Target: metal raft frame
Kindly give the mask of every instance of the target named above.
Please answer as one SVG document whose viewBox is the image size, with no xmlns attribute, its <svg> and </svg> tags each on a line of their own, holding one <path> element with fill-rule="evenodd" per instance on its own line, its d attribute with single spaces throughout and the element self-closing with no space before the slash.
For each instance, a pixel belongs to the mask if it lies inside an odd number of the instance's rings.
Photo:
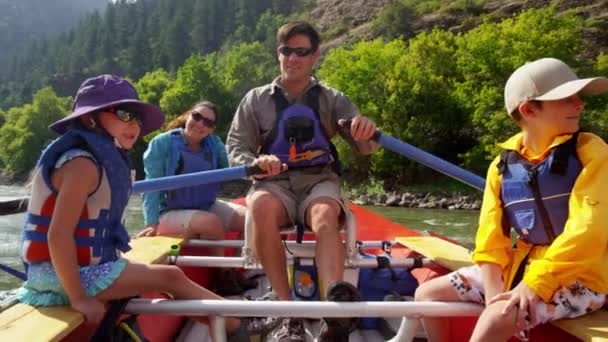
<svg viewBox="0 0 608 342">
<path fill-rule="evenodd" d="M 126 307 L 127 312 L 137 314 L 163 314 L 195 316 L 199 315 L 214 316 L 210 321 L 212 338 L 217 342 L 226 342 L 225 317 L 297 317 L 317 319 L 325 317 L 403 317 L 396 336 L 390 342 L 409 342 L 413 340 L 420 325 L 419 317 L 450 317 L 477 316 L 484 310 L 481 305 L 469 303 L 425 302 L 335 302 L 313 301 L 257 301 L 235 300 L 194 300 L 132 299 Z M 167 257 L 167 263 L 183 266 L 222 267 L 241 267 L 251 269 L 261 269 L 261 265 L 246 242 L 248 234 L 246 229 L 245 240 L 198 240 L 194 239 L 184 242 L 184 246 L 204 247 L 243 248 L 241 257 L 173 256 Z M 367 241 L 357 242 L 352 233 L 355 229 L 346 229 L 344 245 L 346 250 L 345 267 L 351 270 L 379 267 L 376 259 L 361 258 L 357 249 L 382 248 L 388 241 Z M 301 257 L 304 264 L 312 264 L 316 241 L 304 241 L 300 243 L 293 241 L 284 241 L 289 263 L 294 256 Z M 390 265 L 398 267 L 428 266 L 432 261 L 425 258 L 389 258 Z M 346 225 L 354 227 L 354 219 Z"/>
<path fill-rule="evenodd" d="M 136 314 L 161 314 L 194 316 L 201 315 L 216 316 L 210 320 L 213 340 L 217 342 L 226 342 L 225 321 L 224 317 L 297 317 L 319 319 L 325 317 L 403 317 L 399 330 L 391 342 L 407 342 L 412 341 L 419 326 L 419 317 L 451 317 L 478 316 L 484 308 L 480 304 L 469 303 L 427 302 L 340 302 L 274 301 L 220 300 L 176 300 L 154 299 L 132 299 L 126 307 L 126 312 Z"/>
</svg>

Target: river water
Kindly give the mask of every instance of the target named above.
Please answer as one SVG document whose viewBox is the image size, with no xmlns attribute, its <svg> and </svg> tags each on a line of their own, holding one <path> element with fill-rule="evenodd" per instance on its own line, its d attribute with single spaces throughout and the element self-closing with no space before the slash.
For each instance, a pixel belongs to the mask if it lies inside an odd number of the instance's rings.
<svg viewBox="0 0 608 342">
<path fill-rule="evenodd" d="M 386 207 L 367 206 L 365 207 L 409 228 L 421 231 L 432 230 L 458 240 L 468 246 L 473 246 L 474 237 L 477 226 L 478 211 L 453 211 L 441 209 L 421 209 Z M 20 243 L 24 214 L 15 214 L 17 215 L 0 216 L 0 263 L 22 270 L 23 266 L 18 256 L 18 248 Z M 126 226 L 132 235 L 143 228 L 143 217 L 141 211 L 141 196 L 132 196 L 125 216 Z M 0 186 L 0 202 L 20 197 L 27 196 L 27 191 L 24 187 Z M 19 286 L 20 281 L 8 274 L 0 271 L 0 291 L 9 289 Z"/>
</svg>

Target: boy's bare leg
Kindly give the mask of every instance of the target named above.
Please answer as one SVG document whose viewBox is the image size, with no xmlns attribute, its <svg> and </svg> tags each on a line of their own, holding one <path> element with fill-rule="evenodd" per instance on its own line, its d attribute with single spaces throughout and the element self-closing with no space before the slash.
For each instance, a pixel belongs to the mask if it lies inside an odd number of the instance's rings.
<svg viewBox="0 0 608 342">
<path fill-rule="evenodd" d="M 507 302 L 508 301 L 500 301 L 488 305 L 481 315 L 475 327 L 470 341 L 506 341 L 518 332 L 518 328 L 516 322 L 518 310 L 512 310 L 504 315 L 501 313 Z"/>
<path fill-rule="evenodd" d="M 420 285 L 417 289 L 415 295 L 416 301 L 439 301 L 456 302 L 461 300 L 449 280 L 449 275 L 444 275 L 444 276 L 433 279 Z M 442 318 L 436 317 L 434 318 L 425 318 L 421 320 L 427 335 L 427 340 L 430 342 L 441 342 L 450 340 L 449 331 L 449 318 Z"/>
</svg>

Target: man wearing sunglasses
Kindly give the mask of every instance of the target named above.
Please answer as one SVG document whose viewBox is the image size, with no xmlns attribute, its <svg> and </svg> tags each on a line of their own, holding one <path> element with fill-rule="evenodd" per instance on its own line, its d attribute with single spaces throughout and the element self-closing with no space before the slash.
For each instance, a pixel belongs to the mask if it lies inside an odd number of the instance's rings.
<svg viewBox="0 0 608 342">
<path fill-rule="evenodd" d="M 378 148 L 377 144 L 369 141 L 376 130 L 375 123 L 360 114 L 355 105 L 342 93 L 319 82 L 312 74 L 312 69 L 319 57 L 319 35 L 309 23 L 293 21 L 278 29 L 277 38 L 280 75 L 269 84 L 250 90 L 242 100 L 234 117 L 227 139 L 230 163 L 234 165 L 256 164 L 267 173 L 256 178 L 246 200 L 250 211 L 254 247 L 275 292 L 281 300 L 292 300 L 292 293 L 288 284 L 285 255 L 278 228 L 300 223 L 315 233 L 317 242 L 316 263 L 326 298 L 330 300 L 359 300 L 357 288 L 342 280 L 345 253 L 340 234 L 347 210 L 341 194 L 337 151 L 330 140 L 338 133 L 360 153 L 369 154 Z M 348 341 L 348 335 L 356 324 L 354 319 L 324 319 L 319 341 Z M 301 319 L 285 319 L 273 335 L 277 341 L 306 341 Z M 342 127 L 344 120 L 351 120 L 350 128 Z"/>
</svg>

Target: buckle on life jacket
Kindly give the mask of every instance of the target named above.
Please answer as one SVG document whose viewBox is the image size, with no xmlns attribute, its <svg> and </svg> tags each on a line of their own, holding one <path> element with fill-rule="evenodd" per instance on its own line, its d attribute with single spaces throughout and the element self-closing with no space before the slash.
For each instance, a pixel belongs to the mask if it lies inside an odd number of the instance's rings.
<svg viewBox="0 0 608 342">
<path fill-rule="evenodd" d="M 327 151 L 321 150 L 308 150 L 301 153 L 295 153 L 296 149 L 295 150 L 295 145 L 292 145 L 290 149 L 289 161 L 292 162 L 309 161 L 316 158 L 324 155 L 328 153 Z M 293 151 L 294 153 L 291 152 Z"/>
</svg>

